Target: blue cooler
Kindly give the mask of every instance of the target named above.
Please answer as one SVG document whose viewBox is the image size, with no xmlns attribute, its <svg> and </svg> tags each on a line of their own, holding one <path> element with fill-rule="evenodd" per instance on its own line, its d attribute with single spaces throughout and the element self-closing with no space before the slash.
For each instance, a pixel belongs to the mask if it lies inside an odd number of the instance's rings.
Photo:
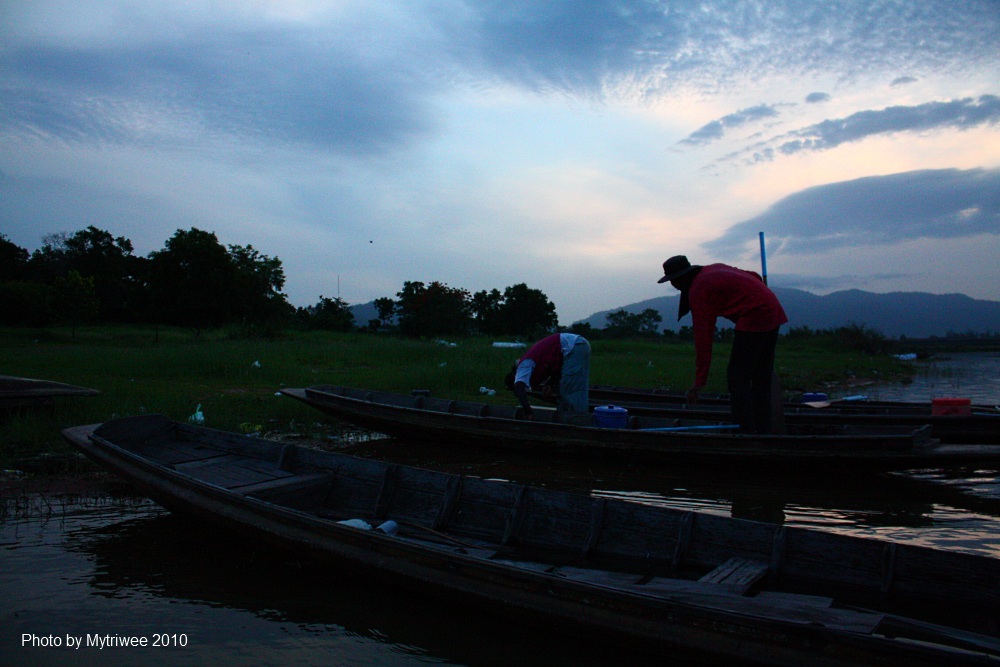
<svg viewBox="0 0 1000 667">
<path fill-rule="evenodd" d="M 595 425 L 601 428 L 624 429 L 628 429 L 628 411 L 624 408 L 612 405 L 600 406 L 594 408 L 593 416 Z"/>
</svg>

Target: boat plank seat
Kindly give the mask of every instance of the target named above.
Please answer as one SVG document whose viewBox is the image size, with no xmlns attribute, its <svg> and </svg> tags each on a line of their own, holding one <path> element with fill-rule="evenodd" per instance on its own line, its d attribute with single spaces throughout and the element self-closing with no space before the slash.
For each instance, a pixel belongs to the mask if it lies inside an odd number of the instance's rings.
<svg viewBox="0 0 1000 667">
<path fill-rule="evenodd" d="M 634 573 L 625 573 L 568 566 L 547 567 L 542 564 L 506 561 L 501 562 L 523 568 L 538 571 L 545 571 L 550 574 L 575 581 L 618 589 L 631 593 L 638 593 L 660 597 L 684 593 L 693 594 L 737 597 L 743 595 L 744 588 L 736 585 L 710 583 L 666 577 L 655 577 L 647 581 L 645 576 Z"/>
<path fill-rule="evenodd" d="M 409 535 L 399 535 L 395 538 L 427 548 L 465 555 L 475 558 L 489 560 L 498 552 L 494 549 L 477 547 L 467 543 L 460 543 L 448 540 L 435 541 L 419 538 Z"/>
<path fill-rule="evenodd" d="M 222 456 L 198 459 L 172 465 L 173 469 L 200 481 L 229 489 L 292 476 L 294 473 L 279 469 L 271 462 L 231 454 Z"/>
<path fill-rule="evenodd" d="M 478 417 L 485 417 L 488 411 L 488 407 L 486 404 L 463 401 L 455 401 L 452 411 L 453 414 L 460 415 Z"/>
<path fill-rule="evenodd" d="M 294 474 L 283 476 L 260 482 L 239 486 L 232 487 L 233 490 L 241 494 L 270 499 L 279 494 L 299 492 L 307 488 L 324 484 L 333 480 L 334 476 L 324 472 L 315 472 L 317 473 Z"/>
<path fill-rule="evenodd" d="M 752 585 L 766 576 L 769 566 L 766 562 L 733 556 L 698 580 L 703 583 L 720 584 L 738 587 L 742 587 L 744 591 L 749 589 Z"/>
</svg>

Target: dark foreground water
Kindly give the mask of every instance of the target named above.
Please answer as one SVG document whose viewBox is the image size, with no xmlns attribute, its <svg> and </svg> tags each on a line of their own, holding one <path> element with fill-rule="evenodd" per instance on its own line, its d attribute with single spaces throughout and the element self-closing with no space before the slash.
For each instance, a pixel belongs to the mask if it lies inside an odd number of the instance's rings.
<svg viewBox="0 0 1000 667">
<path fill-rule="evenodd" d="M 0 665 L 426 665 L 593 665 L 653 663 L 649 656 L 628 656 L 586 639 L 556 635 L 383 587 L 327 562 L 306 561 L 172 515 L 116 484 L 72 493 L 33 493 L 17 487 L 4 491 L 0 513 Z M 753 475 L 715 470 L 574 464 L 477 451 L 439 450 L 392 441 L 362 445 L 357 453 L 418 465 L 632 500 L 1000 556 L 1000 470 L 953 468 L 868 476 L 829 470 L 823 474 Z M 873 397 L 924 400 L 939 396 L 968 396 L 978 403 L 1000 404 L 1000 354 L 942 358 L 926 363 L 912 384 L 866 392 Z M 114 646 L 122 637 L 145 642 L 146 646 Z"/>
</svg>

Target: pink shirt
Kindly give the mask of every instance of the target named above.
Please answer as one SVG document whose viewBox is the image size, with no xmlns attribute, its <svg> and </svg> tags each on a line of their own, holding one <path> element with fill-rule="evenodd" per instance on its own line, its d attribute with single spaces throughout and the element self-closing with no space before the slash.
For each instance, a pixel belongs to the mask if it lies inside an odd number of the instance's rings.
<svg viewBox="0 0 1000 667">
<path fill-rule="evenodd" d="M 542 339 L 535 343 L 520 359 L 516 370 L 515 381 L 524 382 L 529 388 L 543 384 L 551 378 L 559 378 L 562 369 L 564 356 L 573 348 L 579 336 L 572 334 L 553 334 Z"/>
<path fill-rule="evenodd" d="M 717 319 L 721 316 L 733 322 L 737 331 L 764 332 L 774 330 L 789 320 L 775 295 L 764 283 L 758 274 L 722 264 L 713 264 L 702 267 L 692 282 L 689 293 L 696 352 L 696 374 L 695 385 L 699 387 L 706 385 L 711 362 L 713 341 Z"/>
</svg>

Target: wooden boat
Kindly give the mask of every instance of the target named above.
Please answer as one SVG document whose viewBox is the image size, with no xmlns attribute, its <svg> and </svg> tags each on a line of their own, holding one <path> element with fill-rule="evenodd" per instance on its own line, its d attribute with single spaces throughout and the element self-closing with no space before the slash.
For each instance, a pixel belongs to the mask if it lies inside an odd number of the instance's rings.
<svg viewBox="0 0 1000 667">
<path fill-rule="evenodd" d="M 54 381 L 35 379 L 4 375 L 0 375 L 0 407 L 10 409 L 25 406 L 36 406 L 51 405 L 56 397 L 94 396 L 101 394 L 97 390 Z"/>
<path fill-rule="evenodd" d="M 592 425 L 589 415 L 566 423 L 559 421 L 554 410 L 536 409 L 534 420 L 528 422 L 521 417 L 521 408 L 325 385 L 299 389 L 282 389 L 281 393 L 304 402 L 328 414 L 379 432 L 409 440 L 421 440 L 464 447 L 489 446 L 524 450 L 537 454 L 583 455 L 656 462 L 709 462 L 713 465 L 861 465 L 867 467 L 899 468 L 960 462 L 1000 461 L 1000 445 L 947 445 L 927 435 L 928 428 L 892 427 L 860 429 L 844 425 L 802 429 L 787 435 L 761 435 L 737 434 L 729 424 L 634 416 L 628 418 L 627 428 L 602 428 Z"/>
<path fill-rule="evenodd" d="M 64 430 L 64 437 L 96 462 L 124 477 L 171 511 L 189 513 L 288 547 L 353 564 L 358 571 L 476 608 L 674 658 L 679 651 L 774 665 L 944 664 L 997 665 L 1000 660 L 1000 559 L 692 512 L 408 467 L 216 431 L 149 414 Z"/>
<path fill-rule="evenodd" d="M 918 414 L 927 416 L 931 415 L 931 404 L 908 401 L 873 400 L 862 395 L 817 402 L 785 401 L 785 409 L 814 408 L 831 408 L 835 411 L 844 412 L 857 412 L 873 414 Z M 589 387 L 589 396 L 591 400 L 603 403 L 648 403 L 685 404 L 687 395 L 681 391 L 662 388 L 646 388 L 596 384 Z M 729 396 L 725 394 L 701 393 L 699 399 L 700 404 L 725 406 L 729 406 Z M 969 407 L 974 412 L 993 414 L 999 412 L 996 406 L 974 404 Z"/>
<path fill-rule="evenodd" d="M 930 425 L 930 435 L 946 443 L 1000 444 L 1000 410 L 982 405 L 972 407 L 968 415 L 947 414 L 934 415 L 930 404 L 860 400 L 828 400 L 817 403 L 785 402 L 783 409 L 784 423 L 797 426 L 822 425 L 885 426 L 895 425 L 916 428 L 923 425 Z M 728 397 L 721 395 L 702 397 L 696 405 L 686 405 L 684 394 L 672 391 L 596 386 L 591 388 L 590 400 L 591 408 L 611 404 L 626 408 L 631 414 L 700 420 L 725 419 L 729 411 Z"/>
</svg>

